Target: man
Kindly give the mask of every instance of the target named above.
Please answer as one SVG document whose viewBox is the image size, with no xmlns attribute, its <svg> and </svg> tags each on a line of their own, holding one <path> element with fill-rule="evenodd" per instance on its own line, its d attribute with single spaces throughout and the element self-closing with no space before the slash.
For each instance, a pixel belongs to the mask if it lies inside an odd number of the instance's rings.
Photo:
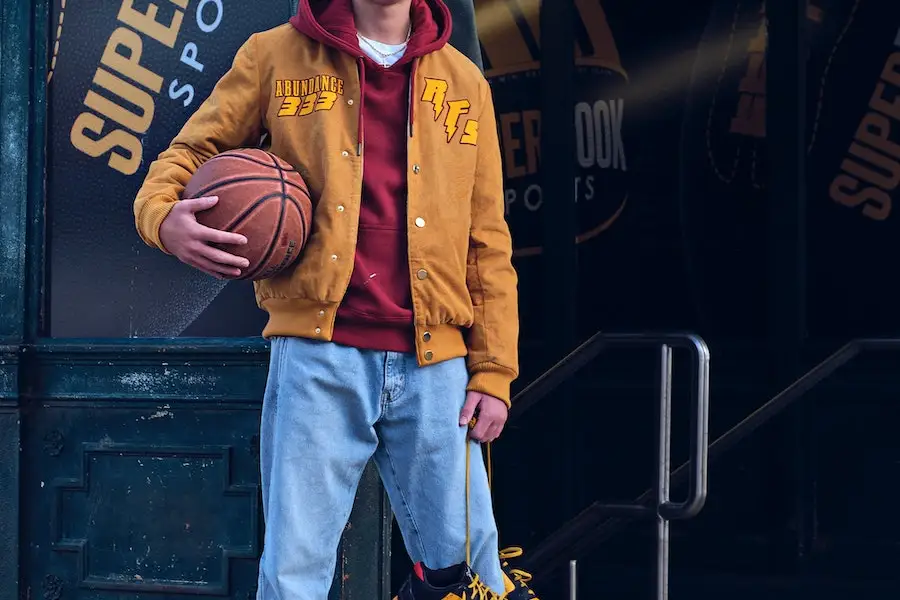
<svg viewBox="0 0 900 600">
<path fill-rule="evenodd" d="M 300 0 L 297 16 L 284 26 L 254 36 L 238 51 L 232 67 L 164 153 L 152 165 L 134 206 L 137 229 L 144 241 L 215 277 L 236 276 L 248 262 L 211 244 L 245 244 L 243 237 L 199 226 L 194 213 L 214 206 L 216 198 L 179 199 L 200 163 L 226 150 L 264 143 L 272 152 L 298 167 L 309 185 L 314 203 L 313 230 L 299 262 L 290 272 L 255 284 L 257 302 L 270 316 L 263 334 L 272 340 L 271 365 L 262 413 L 261 454 L 263 505 L 267 527 L 260 569 L 259 599 L 325 600 L 333 577 L 336 551 L 365 464 L 374 455 L 416 570 L 402 598 L 494 598 L 513 589 L 499 562 L 497 535 L 484 463 L 475 459 L 467 472 L 467 447 L 498 438 L 507 418 L 511 383 L 517 375 L 517 286 L 504 210 L 500 154 L 490 88 L 477 67 L 449 45 L 451 15 L 441 0 Z M 460 567 L 470 549 L 472 570 Z"/>
</svg>

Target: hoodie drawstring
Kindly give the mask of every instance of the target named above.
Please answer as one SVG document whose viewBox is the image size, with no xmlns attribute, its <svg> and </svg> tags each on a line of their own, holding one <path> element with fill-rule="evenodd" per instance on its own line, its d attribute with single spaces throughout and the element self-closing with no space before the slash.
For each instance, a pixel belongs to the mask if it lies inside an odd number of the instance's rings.
<svg viewBox="0 0 900 600">
<path fill-rule="evenodd" d="M 364 143 L 364 127 L 363 112 L 365 104 L 366 75 L 365 64 L 365 59 L 362 57 L 358 57 L 357 62 L 360 84 L 360 93 L 358 115 L 358 146 L 357 150 L 358 156 L 362 155 Z M 408 97 L 408 137 L 413 138 L 413 127 L 415 116 L 415 103 L 414 92 L 418 63 L 418 59 L 414 59 L 411 63 Z"/>
<path fill-rule="evenodd" d="M 414 93 L 417 70 L 419 59 L 416 58 L 412 60 L 411 65 L 409 82 L 408 117 L 408 137 L 413 138 L 413 126 L 415 115 L 415 102 Z"/>
<path fill-rule="evenodd" d="M 360 93 L 358 113 L 358 149 L 357 147 L 358 156 L 362 156 L 364 141 L 364 127 L 363 112 L 365 104 L 366 77 L 365 72 L 364 57 L 359 57 L 357 62 L 360 82 Z"/>
</svg>

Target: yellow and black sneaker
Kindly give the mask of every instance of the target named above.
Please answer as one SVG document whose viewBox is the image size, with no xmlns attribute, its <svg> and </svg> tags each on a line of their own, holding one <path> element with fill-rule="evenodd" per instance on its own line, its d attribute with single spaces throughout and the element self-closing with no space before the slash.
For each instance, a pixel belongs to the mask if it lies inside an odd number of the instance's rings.
<svg viewBox="0 0 900 600">
<path fill-rule="evenodd" d="M 429 569 L 420 563 L 414 566 L 413 571 L 394 600 L 501 600 L 501 597 L 488 588 L 465 562 L 445 569 L 435 570 Z"/>
<path fill-rule="evenodd" d="M 509 547 L 500 551 L 501 566 L 505 576 L 512 581 L 507 583 L 507 588 L 512 583 L 513 589 L 509 591 L 503 596 L 503 600 L 539 600 L 537 594 L 530 588 L 529 584 L 532 579 L 532 575 L 524 570 L 514 568 L 509 564 L 509 560 L 521 557 L 523 554 L 523 549 L 519 547 Z"/>
</svg>

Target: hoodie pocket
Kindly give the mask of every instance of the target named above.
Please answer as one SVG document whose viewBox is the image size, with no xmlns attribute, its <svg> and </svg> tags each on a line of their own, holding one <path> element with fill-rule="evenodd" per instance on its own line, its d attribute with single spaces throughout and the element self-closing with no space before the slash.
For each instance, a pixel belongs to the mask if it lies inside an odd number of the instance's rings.
<svg viewBox="0 0 900 600">
<path fill-rule="evenodd" d="M 353 271 L 349 287 L 340 312 L 366 320 L 391 321 L 412 321 L 412 302 L 410 288 L 406 233 L 401 230 L 360 225 Z"/>
</svg>

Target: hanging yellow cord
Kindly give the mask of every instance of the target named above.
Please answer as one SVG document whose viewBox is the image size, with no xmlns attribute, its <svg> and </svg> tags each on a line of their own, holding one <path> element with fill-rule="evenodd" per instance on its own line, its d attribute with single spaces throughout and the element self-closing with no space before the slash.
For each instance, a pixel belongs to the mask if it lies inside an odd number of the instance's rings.
<svg viewBox="0 0 900 600">
<path fill-rule="evenodd" d="M 466 480 L 465 484 L 466 490 L 466 563 L 471 566 L 471 547 L 470 524 L 470 487 L 471 447 L 473 442 L 467 438 L 466 441 Z M 489 442 L 485 444 L 486 450 L 486 464 L 489 489 L 492 493 L 492 483 L 493 479 L 492 466 L 491 443 Z M 470 431 L 475 426 L 477 419 L 473 417 L 468 425 Z"/>
<path fill-rule="evenodd" d="M 470 493 L 470 482 L 471 442 L 467 437 L 466 442 L 466 505 L 466 563 L 471 566 L 471 550 L 470 527 L 470 507 L 469 503 Z"/>
</svg>

